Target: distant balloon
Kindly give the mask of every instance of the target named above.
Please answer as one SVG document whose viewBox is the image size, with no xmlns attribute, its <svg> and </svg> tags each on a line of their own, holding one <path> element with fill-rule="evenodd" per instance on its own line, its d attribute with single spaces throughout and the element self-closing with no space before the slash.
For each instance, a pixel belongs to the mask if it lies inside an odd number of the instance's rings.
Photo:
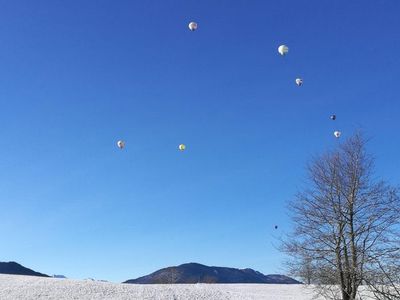
<svg viewBox="0 0 400 300">
<path fill-rule="evenodd" d="M 276 229 L 278 229 L 278 226 L 276 225 L 273 227 Z"/>
<path fill-rule="evenodd" d="M 341 132 L 339 131 L 335 131 L 334 134 L 335 137 L 338 138 L 341 136 Z"/>
<path fill-rule="evenodd" d="M 303 84 L 303 79 L 299 78 L 298 77 L 295 81 L 297 86 L 302 86 Z"/>
<path fill-rule="evenodd" d="M 334 121 L 335 119 L 336 121 L 336 115 L 332 115 L 331 114 L 330 119 Z"/>
<path fill-rule="evenodd" d="M 286 45 L 282 45 L 278 47 L 278 51 L 280 55 L 284 56 L 288 53 L 289 49 Z"/>
<path fill-rule="evenodd" d="M 121 140 L 120 139 L 117 143 L 118 148 L 123 149 L 125 146 L 125 142 Z"/>
<path fill-rule="evenodd" d="M 187 147 L 183 144 L 180 144 L 178 148 L 179 148 L 180 151 L 184 151 L 186 148 Z"/>
<path fill-rule="evenodd" d="M 197 30 L 198 26 L 199 25 L 195 22 L 190 22 L 188 26 L 191 31 L 193 31 Z"/>
</svg>

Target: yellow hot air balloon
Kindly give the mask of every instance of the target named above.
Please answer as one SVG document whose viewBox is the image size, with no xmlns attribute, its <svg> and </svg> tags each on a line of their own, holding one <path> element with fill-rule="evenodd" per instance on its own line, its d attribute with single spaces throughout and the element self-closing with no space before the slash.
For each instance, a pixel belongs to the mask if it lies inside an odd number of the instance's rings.
<svg viewBox="0 0 400 300">
<path fill-rule="evenodd" d="M 178 148 L 179 148 L 180 151 L 184 151 L 186 148 L 187 147 L 183 144 L 180 144 Z"/>
</svg>

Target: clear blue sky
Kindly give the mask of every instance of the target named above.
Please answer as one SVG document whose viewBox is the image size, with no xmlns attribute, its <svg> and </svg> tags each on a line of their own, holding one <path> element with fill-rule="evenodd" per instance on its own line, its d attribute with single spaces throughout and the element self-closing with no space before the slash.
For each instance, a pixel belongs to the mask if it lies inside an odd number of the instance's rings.
<svg viewBox="0 0 400 300">
<path fill-rule="evenodd" d="M 372 138 L 369 147 L 377 159 L 377 175 L 399 184 L 400 112 L 400 0 L 363 0 L 195 1 L 103 1 L 20 0 L 0 1 L 0 261 L 17 261 L 40 272 L 65 275 L 72 278 L 94 278 L 120 281 L 143 275 L 162 267 L 189 262 L 242 268 L 250 267 L 265 273 L 281 272 L 282 256 L 274 246 L 277 237 L 291 229 L 285 205 L 304 184 L 304 167 L 310 157 L 335 145 L 334 129 L 342 130 L 344 139 L 359 128 Z M 276 47 L 284 43 L 290 47 L 289 56 L 280 57 Z M 198 21 L 199 29 L 191 33 L 186 26 L 190 20 Z M 118 139 L 126 140 L 126 149 L 120 152 L 115 145 Z M 300 88 L 293 83 L 297 76 L 304 78 L 304 85 Z M 188 146 L 183 154 L 176 149 L 181 142 Z M 332 113 L 338 114 L 335 123 L 328 119 Z"/>
</svg>

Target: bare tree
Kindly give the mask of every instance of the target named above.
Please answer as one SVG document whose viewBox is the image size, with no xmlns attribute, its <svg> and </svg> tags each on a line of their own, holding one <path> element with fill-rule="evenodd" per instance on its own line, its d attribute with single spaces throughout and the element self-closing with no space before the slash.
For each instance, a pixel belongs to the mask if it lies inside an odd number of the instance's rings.
<svg viewBox="0 0 400 300">
<path fill-rule="evenodd" d="M 175 267 L 170 267 L 170 273 L 169 271 L 170 278 L 169 283 L 172 284 L 177 283 L 178 279 L 179 279 L 178 272 L 177 268 Z"/>
<path fill-rule="evenodd" d="M 283 243 L 283 250 L 289 254 L 291 270 L 294 274 L 304 278 L 304 272 L 317 289 L 325 298 L 332 299 L 355 300 L 361 284 L 369 284 L 377 295 L 392 297 L 380 299 L 395 299 L 399 295 L 396 285 L 395 270 L 390 269 L 399 253 L 400 200 L 397 189 L 382 181 L 375 180 L 373 176 L 374 160 L 366 151 L 364 139 L 359 133 L 347 140 L 335 150 L 314 159 L 308 167 L 309 183 L 308 188 L 298 194 L 294 201 L 289 204 L 294 224 L 294 230 Z"/>
</svg>

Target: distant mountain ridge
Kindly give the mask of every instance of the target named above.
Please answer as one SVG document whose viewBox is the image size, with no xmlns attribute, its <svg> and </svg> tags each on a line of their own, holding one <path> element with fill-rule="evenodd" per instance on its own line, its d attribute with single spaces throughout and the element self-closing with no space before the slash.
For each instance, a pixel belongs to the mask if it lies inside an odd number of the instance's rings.
<svg viewBox="0 0 400 300">
<path fill-rule="evenodd" d="M 21 275 L 33 276 L 46 277 L 51 277 L 47 275 L 37 272 L 34 271 L 19 264 L 15 262 L 0 262 L 0 274 Z"/>
<path fill-rule="evenodd" d="M 252 269 L 239 269 L 223 267 L 207 266 L 196 263 L 188 263 L 173 267 L 164 268 L 145 276 L 125 281 L 124 283 L 139 284 L 160 284 L 183 283 L 251 283 L 274 284 L 302 284 L 299 281 L 283 275 L 265 275 Z"/>
</svg>

